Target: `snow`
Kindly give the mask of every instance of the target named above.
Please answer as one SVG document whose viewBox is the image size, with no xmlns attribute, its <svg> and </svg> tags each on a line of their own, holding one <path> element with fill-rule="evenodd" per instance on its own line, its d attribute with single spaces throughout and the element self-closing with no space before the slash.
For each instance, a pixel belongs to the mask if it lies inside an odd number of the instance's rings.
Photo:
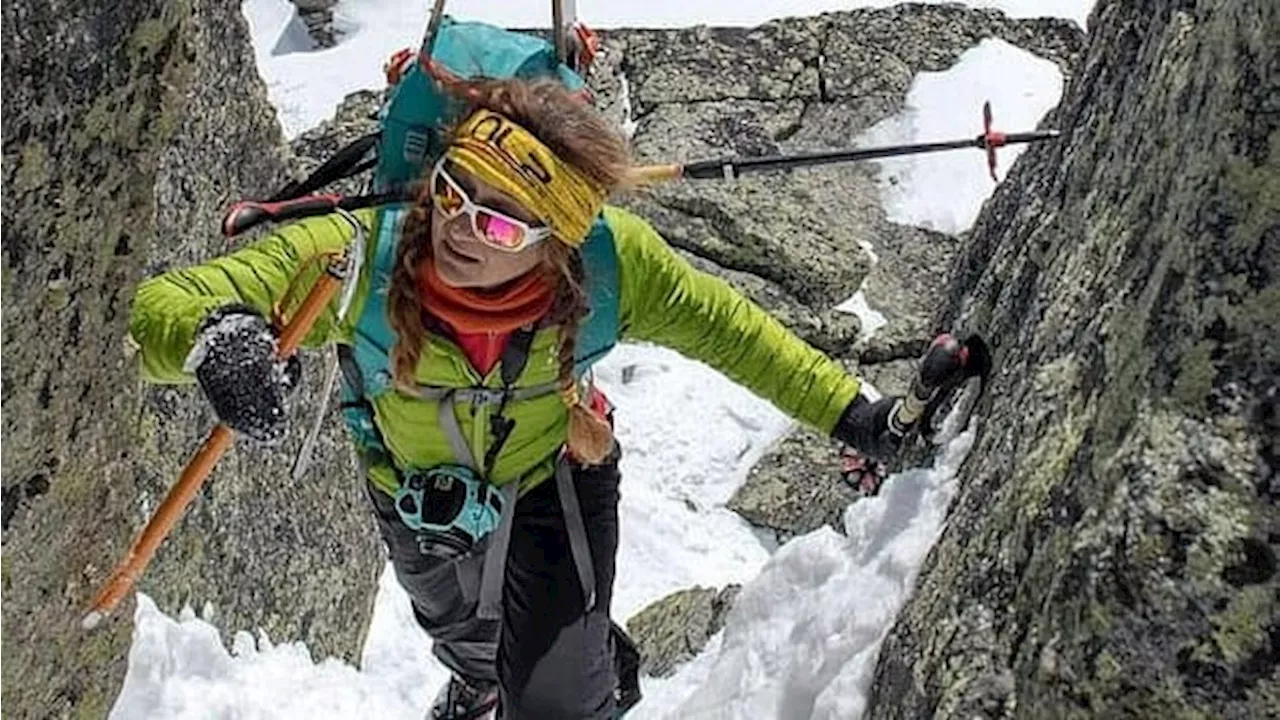
<svg viewBox="0 0 1280 720">
<path fill-rule="evenodd" d="M 247 632 L 237 633 L 230 652 L 223 646 L 216 629 L 186 609 L 176 621 L 159 611 L 151 599 L 139 593 L 133 642 L 124 686 L 108 718 L 290 718 L 419 717 L 422 711 L 406 705 L 398 695 L 389 691 L 383 678 L 330 658 L 316 663 L 302 643 L 273 645 L 265 636 L 254 637 Z"/>
<path fill-rule="evenodd" d="M 859 319 L 859 340 L 864 341 L 873 336 L 876 331 L 888 323 L 887 318 L 881 313 L 871 307 L 866 298 L 864 291 L 860 289 L 846 301 L 836 306 L 835 310 L 856 315 Z"/>
<path fill-rule="evenodd" d="M 620 83 L 621 87 L 620 96 L 620 100 L 623 112 L 623 119 L 621 125 L 623 132 L 628 139 L 633 138 L 639 124 L 634 118 L 633 106 L 631 96 L 630 81 L 626 74 L 622 73 L 620 76 Z"/>
<path fill-rule="evenodd" d="M 973 440 L 973 429 L 952 436 L 933 467 L 910 469 L 889 479 L 880 496 L 852 504 L 844 514 L 845 537 L 826 527 L 780 546 L 723 507 L 753 465 L 792 425 L 782 413 L 707 367 L 660 348 L 624 345 L 598 366 L 598 379 L 618 408 L 618 434 L 624 449 L 620 547 L 613 613 L 620 621 L 671 591 L 693 585 L 746 584 L 722 632 L 670 679 L 644 679 L 645 699 L 628 718 L 852 718 L 861 714 L 881 641 L 910 592 L 921 562 L 943 527 L 957 472 Z M 431 656 L 429 640 L 412 619 L 407 598 L 388 569 L 380 580 L 377 602 L 359 668 L 334 659 L 314 659 L 303 644 L 239 631 L 228 650 L 213 627 L 186 609 L 174 620 L 140 594 L 128 670 L 111 718 L 419 718 L 448 672 Z M 249 0 L 242 6 L 254 34 L 258 65 L 288 135 L 293 136 L 331 115 L 336 103 L 350 91 L 381 86 L 381 62 L 392 49 L 417 44 L 430 0 L 344 0 L 337 10 L 343 41 L 331 50 L 314 50 L 286 0 Z M 859 145 L 972 137 L 979 129 L 981 100 L 992 99 L 1001 129 L 1030 129 L 1057 100 L 1062 81 L 1042 61 L 999 41 L 987 40 L 963 55 L 951 70 L 918 76 L 903 114 L 869 130 Z M 956 231 L 968 227 L 992 187 L 979 152 L 963 151 L 882 164 L 884 200 L 891 219 Z M 773 17 L 890 3 L 813 0 L 752 0 L 706 6 L 665 0 L 636 4 L 579 1 L 579 15 L 594 26 L 752 25 Z M 546 25 L 539 8 L 507 0 L 451 3 L 453 11 L 514 26 Z M 1021 15 L 1052 14 L 1083 22 L 1092 0 L 1000 0 L 978 4 Z M 846 306 L 863 316 L 868 333 L 886 319 L 857 294 Z M 1010 147 L 1001 152 L 1003 168 L 1016 156 Z"/>
<path fill-rule="evenodd" d="M 1064 79 L 1057 65 L 1000 39 L 988 38 L 962 54 L 954 66 L 944 71 L 918 73 L 907 95 L 905 111 L 874 125 L 856 140 L 856 145 L 865 147 L 942 141 L 972 138 L 982 132 L 982 101 L 992 102 L 995 129 L 1006 131 L 1032 131 L 1047 112 L 1059 103 Z M 989 175 L 984 152 L 974 149 L 916 155 L 878 160 L 882 197 L 890 220 L 903 224 L 918 225 L 953 234 L 969 229 L 995 184 Z M 1007 170 L 1028 145 L 1008 145 L 998 150 L 999 170 Z"/>
<path fill-rule="evenodd" d="M 328 49 L 315 48 L 289 0 L 243 0 L 242 9 L 255 39 L 257 64 L 286 135 L 289 139 L 331 117 L 341 101 L 350 93 L 364 89 L 381 89 L 385 84 L 382 65 L 394 50 L 420 45 L 432 0 L 340 0 L 334 11 L 335 27 L 341 34 L 340 44 Z M 718 26 L 753 26 L 778 17 L 804 16 L 859 7 L 885 7 L 897 4 L 891 0 L 739 0 L 735 2 L 692 3 L 685 0 L 651 0 L 642 4 L 612 0 L 580 0 L 577 4 L 578 17 L 592 28 Z M 453 0 L 446 11 L 459 17 L 484 21 L 506 27 L 549 27 L 551 4 L 508 0 Z M 999 9 L 1013 17 L 1062 17 L 1084 26 L 1093 0 L 974 0 L 966 5 Z"/>
<path fill-rule="evenodd" d="M 739 596 L 728 618 L 718 653 L 703 682 L 681 706 L 658 715 L 685 718 L 791 718 L 838 719 L 858 717 L 863 711 L 880 643 L 912 589 L 919 566 L 940 532 L 954 490 L 955 476 L 975 437 L 971 429 L 952 440 L 938 457 L 935 467 L 911 469 L 890 477 L 880 495 L 851 504 L 844 514 L 845 537 L 828 526 L 784 544 Z"/>
</svg>

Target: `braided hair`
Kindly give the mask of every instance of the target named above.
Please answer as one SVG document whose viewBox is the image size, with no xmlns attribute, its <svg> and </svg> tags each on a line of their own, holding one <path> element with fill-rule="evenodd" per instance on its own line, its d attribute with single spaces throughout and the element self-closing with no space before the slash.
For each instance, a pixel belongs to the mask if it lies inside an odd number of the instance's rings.
<svg viewBox="0 0 1280 720">
<path fill-rule="evenodd" d="M 503 114 L 532 133 L 558 156 L 613 192 L 630 182 L 630 154 L 625 140 L 602 116 L 555 80 L 490 80 L 462 81 L 437 78 L 451 93 L 469 105 L 469 110 L 484 108 Z M 613 451 L 614 439 L 610 425 L 586 405 L 574 373 L 577 331 L 588 310 L 581 251 L 551 240 L 539 246 L 544 256 L 538 271 L 544 273 L 555 292 L 548 320 L 560 327 L 557 383 L 569 415 L 567 446 L 575 458 L 587 464 L 599 464 Z M 392 374 L 397 385 L 411 388 L 428 328 L 416 283 L 418 266 L 431 258 L 431 192 L 424 182 L 418 189 L 399 244 L 388 296 L 388 321 L 398 337 L 390 353 Z"/>
</svg>

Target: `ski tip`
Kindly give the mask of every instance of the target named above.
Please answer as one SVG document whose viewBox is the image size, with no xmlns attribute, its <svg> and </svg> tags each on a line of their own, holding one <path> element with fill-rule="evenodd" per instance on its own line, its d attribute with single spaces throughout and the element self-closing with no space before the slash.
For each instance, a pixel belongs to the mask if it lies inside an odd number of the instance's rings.
<svg viewBox="0 0 1280 720">
<path fill-rule="evenodd" d="M 105 615 L 101 611 L 94 610 L 86 614 L 81 621 L 81 626 L 84 631 L 93 631 L 101 622 Z"/>
</svg>

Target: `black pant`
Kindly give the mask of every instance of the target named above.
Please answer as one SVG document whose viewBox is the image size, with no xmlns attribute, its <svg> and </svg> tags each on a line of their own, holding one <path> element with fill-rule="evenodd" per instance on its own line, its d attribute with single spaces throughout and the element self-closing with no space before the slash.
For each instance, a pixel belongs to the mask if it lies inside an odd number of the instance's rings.
<svg viewBox="0 0 1280 720">
<path fill-rule="evenodd" d="M 433 639 L 435 655 L 455 672 L 473 678 L 499 681 L 503 718 L 606 718 L 612 716 L 617 682 L 610 639 L 609 617 L 618 541 L 618 471 L 616 454 L 608 463 L 588 468 L 573 467 L 573 478 L 589 542 L 596 581 L 596 605 L 585 614 L 583 595 L 553 477 L 518 499 L 503 584 L 503 621 L 483 621 L 475 617 L 485 542 L 466 556 L 447 560 L 436 555 L 430 541 L 404 525 L 387 495 L 370 487 L 377 518 L 399 581 L 411 598 L 416 619 Z"/>
</svg>

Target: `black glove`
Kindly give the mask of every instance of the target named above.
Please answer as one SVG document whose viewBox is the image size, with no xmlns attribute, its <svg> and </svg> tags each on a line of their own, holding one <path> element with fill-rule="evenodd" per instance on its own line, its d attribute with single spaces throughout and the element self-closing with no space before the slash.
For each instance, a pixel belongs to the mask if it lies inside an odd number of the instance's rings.
<svg viewBox="0 0 1280 720">
<path fill-rule="evenodd" d="M 284 407 L 284 398 L 300 383 L 301 367 L 296 355 L 287 361 L 276 360 L 277 334 L 274 328 L 252 308 L 240 304 L 217 309 L 207 317 L 198 330 L 196 344 L 187 360 L 186 368 L 193 373 L 221 422 L 235 430 L 261 442 L 272 444 L 281 441 L 288 429 L 288 419 Z"/>
<path fill-rule="evenodd" d="M 896 455 L 908 428 L 901 427 L 893 421 L 893 413 L 901 398 L 887 396 L 872 403 L 859 394 L 845 409 L 832 432 L 833 437 L 851 446 L 872 459 L 884 462 Z"/>
</svg>

